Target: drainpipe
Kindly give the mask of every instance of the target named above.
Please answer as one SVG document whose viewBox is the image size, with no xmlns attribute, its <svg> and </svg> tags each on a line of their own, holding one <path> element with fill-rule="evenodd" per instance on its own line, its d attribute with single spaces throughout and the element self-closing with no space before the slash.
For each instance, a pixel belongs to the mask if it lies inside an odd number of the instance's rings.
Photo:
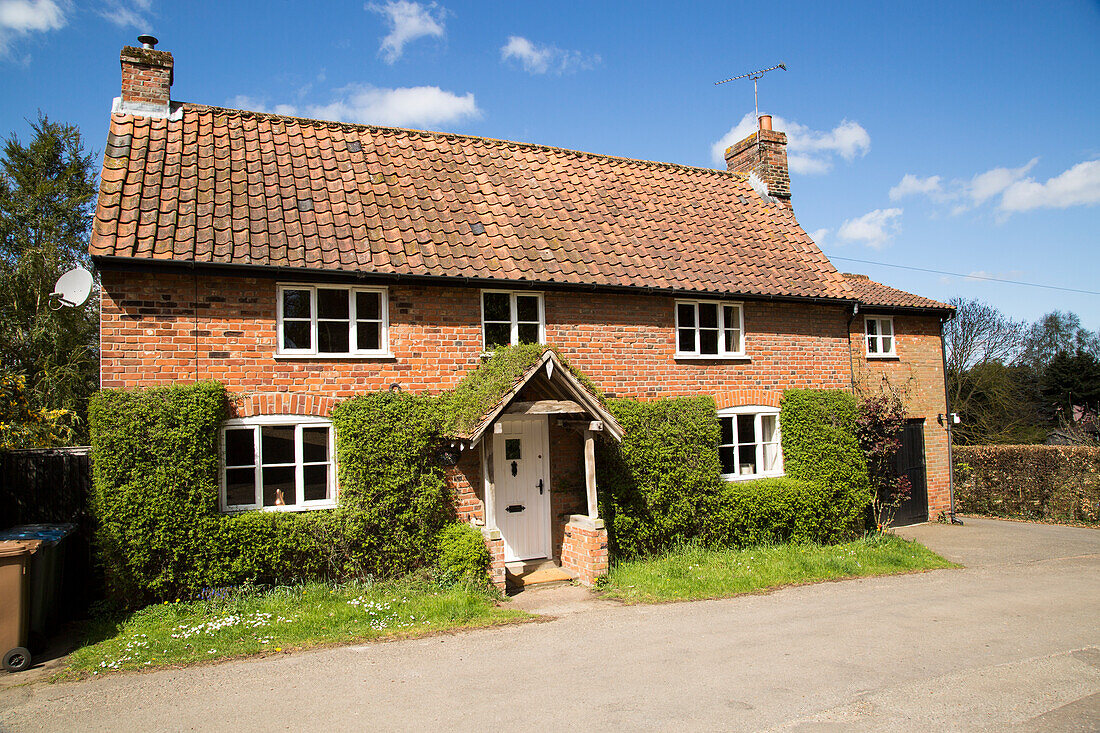
<svg viewBox="0 0 1100 733">
<path fill-rule="evenodd" d="M 964 522 L 956 517 L 955 509 L 954 486 L 953 476 L 954 472 L 952 428 L 953 421 L 950 406 L 950 401 L 947 377 L 946 349 L 944 337 L 944 324 L 946 319 L 941 318 L 940 322 L 941 340 L 941 352 L 943 368 L 945 399 L 945 420 L 948 443 L 948 466 L 950 506 L 949 515 L 951 524 L 963 526 Z"/>
<path fill-rule="evenodd" d="M 856 386 L 854 374 L 854 358 L 852 346 L 851 331 L 851 327 L 854 320 L 859 311 L 859 303 L 857 302 L 853 305 L 853 310 L 847 322 L 847 333 L 846 335 L 849 346 L 850 380 L 851 387 L 854 392 Z M 942 321 L 941 323 L 941 335 L 942 333 Z"/>
</svg>

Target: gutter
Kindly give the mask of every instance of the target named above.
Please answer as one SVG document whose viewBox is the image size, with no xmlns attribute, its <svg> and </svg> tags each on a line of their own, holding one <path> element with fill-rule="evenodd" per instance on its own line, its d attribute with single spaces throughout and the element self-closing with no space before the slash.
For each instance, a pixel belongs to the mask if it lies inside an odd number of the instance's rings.
<svg viewBox="0 0 1100 733">
<path fill-rule="evenodd" d="M 950 506 L 949 515 L 951 524 L 963 526 L 963 521 L 957 518 L 955 510 L 954 483 L 954 471 L 952 425 L 949 391 L 947 377 L 946 350 L 944 335 L 944 324 L 950 317 L 940 320 L 941 351 L 944 383 L 945 415 L 945 421 L 948 443 L 948 469 Z"/>
</svg>

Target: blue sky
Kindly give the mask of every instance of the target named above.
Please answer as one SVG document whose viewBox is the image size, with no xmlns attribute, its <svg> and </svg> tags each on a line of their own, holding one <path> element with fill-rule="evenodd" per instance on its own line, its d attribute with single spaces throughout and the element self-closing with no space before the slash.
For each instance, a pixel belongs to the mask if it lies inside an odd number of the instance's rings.
<svg viewBox="0 0 1100 733">
<path fill-rule="evenodd" d="M 37 111 L 80 126 L 91 148 L 102 152 L 111 100 L 119 91 L 118 50 L 149 29 L 176 58 L 173 99 L 361 122 L 446 130 L 689 165 L 725 167 L 717 150 L 752 127 L 752 83 L 746 80 L 715 87 L 716 80 L 784 62 L 789 70 L 770 72 L 761 82 L 761 111 L 773 114 L 789 136 L 795 213 L 837 266 L 933 298 L 977 297 L 1015 317 L 1031 321 L 1053 308 L 1076 311 L 1089 329 L 1100 329 L 1100 295 L 1057 291 L 853 262 L 848 258 L 1100 292 L 1100 2 L 901 3 L 435 2 L 166 2 L 162 0 L 0 0 L 0 134 L 25 134 Z"/>
</svg>

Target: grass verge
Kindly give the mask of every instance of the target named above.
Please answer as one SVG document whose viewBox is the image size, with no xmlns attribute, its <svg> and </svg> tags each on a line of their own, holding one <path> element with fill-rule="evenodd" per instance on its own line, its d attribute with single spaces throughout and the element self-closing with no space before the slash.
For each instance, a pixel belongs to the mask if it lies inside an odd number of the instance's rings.
<svg viewBox="0 0 1100 733">
<path fill-rule="evenodd" d="M 275 653 L 321 645 L 409 637 L 457 629 L 513 623 L 534 618 L 523 611 L 499 607 L 494 597 L 484 590 L 441 586 L 423 581 L 408 579 L 384 583 L 335 585 L 315 583 L 258 591 L 232 590 L 213 599 L 153 605 L 119 619 L 94 621 L 88 628 L 85 644 L 71 654 L 64 678 L 81 677 L 119 670 L 145 669 L 265 653 Z"/>
<path fill-rule="evenodd" d="M 690 546 L 679 549 L 659 557 L 622 562 L 614 565 L 598 587 L 604 597 L 631 603 L 651 603 L 707 599 L 762 592 L 784 586 L 839 579 L 904 573 L 957 566 L 918 543 L 889 534 L 836 545 L 797 545 L 789 544 L 738 549 L 712 549 Z"/>
</svg>

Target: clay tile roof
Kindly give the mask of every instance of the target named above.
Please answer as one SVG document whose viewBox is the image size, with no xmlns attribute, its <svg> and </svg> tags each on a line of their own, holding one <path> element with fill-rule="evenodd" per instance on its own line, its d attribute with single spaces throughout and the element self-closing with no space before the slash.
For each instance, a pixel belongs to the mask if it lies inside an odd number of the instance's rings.
<svg viewBox="0 0 1100 733">
<path fill-rule="evenodd" d="M 870 280 L 868 276 L 859 274 L 842 273 L 861 304 L 870 307 L 895 308 L 907 308 L 941 310 L 954 310 L 953 306 L 919 296 Z"/>
<path fill-rule="evenodd" d="M 184 103 L 180 119 L 159 120 L 125 114 L 113 114 L 90 250 L 92 256 L 354 272 L 381 275 L 412 275 L 551 284 L 630 287 L 703 293 L 854 300 L 849 285 L 783 205 L 763 202 L 740 173 L 620 158 L 536 145 L 449 134 L 327 122 Z"/>
</svg>

